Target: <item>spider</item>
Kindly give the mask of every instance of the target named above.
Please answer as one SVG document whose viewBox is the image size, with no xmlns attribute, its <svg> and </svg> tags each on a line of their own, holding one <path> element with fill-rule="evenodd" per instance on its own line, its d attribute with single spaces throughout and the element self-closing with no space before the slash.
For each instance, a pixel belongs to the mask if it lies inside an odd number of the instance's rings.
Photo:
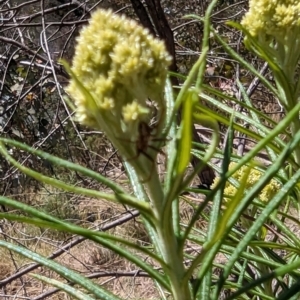
<svg viewBox="0 0 300 300">
<path fill-rule="evenodd" d="M 152 157 L 147 153 L 148 146 L 149 147 L 153 149 L 154 147 L 150 145 L 149 144 L 153 137 L 152 132 L 154 128 L 147 124 L 147 123 L 143 121 L 139 123 L 138 130 L 138 134 L 139 134 L 138 138 L 136 142 L 136 147 L 137 157 L 141 154 L 145 155 L 149 160 L 153 161 Z M 159 150 L 155 149 L 153 150 L 157 150 L 158 151 Z"/>
<path fill-rule="evenodd" d="M 166 141 L 166 137 L 160 137 L 157 130 L 160 124 L 161 124 L 161 120 L 156 118 L 155 119 L 155 115 L 152 120 L 156 120 L 149 123 L 145 121 L 139 121 L 137 131 L 137 136 L 136 140 L 126 141 L 135 144 L 135 153 L 133 157 L 127 158 L 127 162 L 133 161 L 141 156 L 139 155 L 144 155 L 152 164 L 151 170 L 149 176 L 150 177 L 154 167 L 155 167 L 155 157 L 154 153 L 160 152 L 160 153 L 164 154 L 160 149 L 162 143 Z"/>
<path fill-rule="evenodd" d="M 153 132 L 157 126 L 152 126 L 147 123 L 143 121 L 141 121 L 138 126 L 138 137 L 136 141 L 134 142 L 136 146 L 136 155 L 128 160 L 128 161 L 136 159 L 142 154 L 143 155 L 151 162 L 151 166 L 149 172 L 149 174 L 145 176 L 148 177 L 141 181 L 143 183 L 147 182 L 150 179 L 156 164 L 155 161 L 155 156 L 151 155 L 151 153 L 149 154 L 148 150 L 151 149 L 156 153 L 159 152 L 163 154 L 164 154 L 159 148 L 155 146 L 150 144 L 152 142 L 161 142 L 165 141 L 165 139 L 156 137 L 155 133 L 153 133 Z"/>
<path fill-rule="evenodd" d="M 157 152 L 163 153 L 159 148 L 150 144 L 152 142 L 165 142 L 166 140 L 167 139 L 163 138 L 156 137 L 156 134 L 152 132 L 157 128 L 157 124 L 152 125 L 152 126 L 147 123 L 143 121 L 142 120 L 139 124 L 138 129 L 138 138 L 135 143 L 136 143 L 136 154 L 135 158 L 140 157 L 138 156 L 142 154 L 146 157 L 151 161 L 153 162 L 153 157 L 147 152 L 148 148 L 149 148 Z"/>
</svg>

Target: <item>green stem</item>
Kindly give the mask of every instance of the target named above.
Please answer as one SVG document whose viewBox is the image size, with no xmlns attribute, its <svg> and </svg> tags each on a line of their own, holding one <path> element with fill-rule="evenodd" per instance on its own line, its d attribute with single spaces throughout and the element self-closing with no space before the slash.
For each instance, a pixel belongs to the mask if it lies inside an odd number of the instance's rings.
<svg viewBox="0 0 300 300">
<path fill-rule="evenodd" d="M 292 136 L 295 136 L 298 131 L 299 133 L 300 129 L 300 121 L 298 116 L 297 115 L 291 123 L 291 130 Z M 295 160 L 299 167 L 300 165 L 300 147 L 297 147 L 295 150 Z"/>
<path fill-rule="evenodd" d="M 145 183 L 146 190 L 153 208 L 156 219 L 159 220 L 159 217 L 161 217 L 160 213 L 162 210 L 163 206 L 164 194 L 157 170 L 155 167 L 149 179 Z"/>
<path fill-rule="evenodd" d="M 158 234 L 159 239 L 162 243 L 162 251 L 164 255 L 164 260 L 168 267 L 168 270 L 165 271 L 169 278 L 171 285 L 172 292 L 174 300 L 191 300 L 192 296 L 189 289 L 188 282 L 183 283 L 184 273 L 185 275 L 185 270 L 183 264 L 183 260 L 181 254 L 177 251 L 178 247 L 176 239 L 173 230 L 171 219 L 170 221 L 169 228 L 165 228 L 159 227 Z"/>
<path fill-rule="evenodd" d="M 155 215 L 157 223 L 157 242 L 166 265 L 164 269 L 165 273 L 169 278 L 174 300 L 188 300 L 192 299 L 189 289 L 188 283 L 183 284 L 183 280 L 185 272 L 182 253 L 179 249 L 177 239 L 174 230 L 172 217 L 168 218 L 167 222 L 165 222 L 165 217 L 163 202 L 164 204 L 164 192 L 156 170 L 152 174 L 150 180 L 144 184 L 145 186 L 152 205 L 154 215 Z"/>
</svg>

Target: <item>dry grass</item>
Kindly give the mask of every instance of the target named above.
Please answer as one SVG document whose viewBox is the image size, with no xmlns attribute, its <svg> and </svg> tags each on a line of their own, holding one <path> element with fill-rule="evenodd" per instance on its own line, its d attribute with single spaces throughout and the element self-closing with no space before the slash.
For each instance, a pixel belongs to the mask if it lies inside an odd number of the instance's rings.
<svg viewBox="0 0 300 300">
<path fill-rule="evenodd" d="M 91 241 L 85 240 L 79 244 L 69 249 L 55 260 L 65 266 L 86 276 L 101 273 L 98 278 L 93 280 L 124 299 L 159 299 L 159 295 L 153 281 L 149 277 L 140 276 L 137 267 L 111 251 Z M 27 194 L 27 201 L 36 207 L 53 215 L 88 228 L 99 228 L 123 216 L 127 212 L 123 206 L 105 201 L 90 199 L 62 193 L 48 186 L 37 193 Z M 69 242 L 72 236 L 64 233 L 28 225 L 5 221 L 2 227 L 3 236 L 9 241 L 16 242 L 37 253 L 47 257 Z M 13 281 L 0 290 L 0 299 L 10 299 L 9 295 L 13 295 L 18 299 L 35 299 L 52 288 L 32 278 L 28 273 Z M 151 246 L 149 237 L 139 216 L 119 226 L 111 228 L 108 232 L 144 246 Z M 3 259 L 0 264 L 0 279 L 3 280 L 25 268 L 31 263 L 28 259 L 9 251 L 1 249 L 0 255 Z M 184 201 L 181 202 L 181 215 L 183 222 L 187 223 L 194 211 L 193 207 Z M 46 268 L 40 267 L 32 271 L 35 273 L 62 280 L 58 275 Z M 71 299 L 64 292 L 57 292 L 46 299 Z M 105 188 L 91 184 L 93 188 L 108 192 Z M 145 256 L 139 256 L 149 263 L 151 259 Z M 116 180 L 126 181 L 123 177 Z M 117 179 L 113 174 L 112 179 Z M 153 261 L 153 267 L 157 267 Z"/>
<path fill-rule="evenodd" d="M 154 283 L 148 277 L 140 277 L 135 266 L 121 258 L 113 252 L 98 245 L 93 242 L 85 240 L 58 257 L 56 261 L 86 276 L 102 273 L 100 277 L 93 280 L 116 294 L 125 299 L 157 299 L 158 295 Z M 96 228 L 102 226 L 119 218 L 126 213 L 125 208 L 119 205 L 99 200 L 83 198 L 61 193 L 48 187 L 36 194 L 27 194 L 26 201 L 38 208 L 70 222 L 82 225 L 87 228 Z M 2 237 L 9 241 L 17 243 L 42 255 L 47 257 L 70 241 L 71 235 L 51 230 L 47 230 L 30 225 L 5 221 L 2 225 Z M 35 299 L 52 288 L 32 278 L 28 273 L 13 281 L 0 290 L 0 299 L 9 299 L 13 296 L 17 299 Z M 110 229 L 109 233 L 118 235 L 141 245 L 149 245 L 149 239 L 140 219 L 136 218 L 122 225 Z M 23 257 L 7 250 L 1 249 L 0 274 L 0 280 L 4 280 L 10 276 L 27 267 L 31 262 Z M 55 273 L 43 267 L 39 267 L 32 272 L 53 278 L 60 278 Z M 64 292 L 57 292 L 46 299 L 71 299 Z M 117 273 L 128 275 L 123 277 Z M 97 186 L 104 191 L 104 187 Z"/>
</svg>

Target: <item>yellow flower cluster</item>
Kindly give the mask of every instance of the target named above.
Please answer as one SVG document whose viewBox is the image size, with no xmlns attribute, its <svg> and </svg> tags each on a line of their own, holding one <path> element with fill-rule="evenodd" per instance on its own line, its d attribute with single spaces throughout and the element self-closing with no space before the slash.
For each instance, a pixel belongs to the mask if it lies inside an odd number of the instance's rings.
<svg viewBox="0 0 300 300">
<path fill-rule="evenodd" d="M 169 66 L 171 62 L 171 57 L 167 52 L 163 42 L 151 36 L 147 30 L 140 26 L 134 21 L 115 14 L 109 10 L 97 10 L 92 16 L 88 26 L 83 28 L 78 39 L 71 69 L 71 81 L 66 90 L 74 100 L 77 108 L 77 119 L 82 123 L 104 131 L 109 138 L 120 137 L 134 141 L 138 138 L 138 128 L 141 121 L 148 122 L 153 114 L 147 103 L 148 98 L 154 101 L 162 115 L 165 110 L 163 92 Z M 160 118 L 164 118 L 163 114 Z"/>
<path fill-rule="evenodd" d="M 140 175 L 142 180 L 148 178 L 161 143 L 157 143 L 165 125 L 166 110 L 165 106 L 164 91 L 168 70 L 172 60 L 163 42 L 150 35 L 149 31 L 138 25 L 135 21 L 128 19 L 124 16 L 117 15 L 109 10 L 99 10 L 94 12 L 88 25 L 83 28 L 79 34 L 71 69 L 66 65 L 71 77 L 70 82 L 66 90 L 75 102 L 77 119 L 81 123 L 103 131 L 123 158 L 129 162 Z M 156 117 L 155 128 L 147 127 L 152 117 Z M 147 129 L 143 133 L 141 128 Z"/>
<path fill-rule="evenodd" d="M 232 175 L 232 178 L 239 182 L 243 179 L 246 174 L 248 174 L 247 181 L 246 180 L 245 190 L 249 190 L 259 181 L 263 174 L 262 172 L 254 168 L 247 166 L 243 166 L 237 171 Z M 278 192 L 281 186 L 276 180 L 272 179 L 263 189 L 260 193 L 258 197 L 262 202 L 267 202 L 272 199 L 274 195 Z M 225 196 L 229 198 L 233 197 L 237 192 L 237 188 L 227 181 L 225 187 L 224 192 Z M 219 182 L 220 178 L 218 176 L 213 183 L 212 188 Z M 229 166 L 229 171 L 237 164 L 231 163 Z"/>
<path fill-rule="evenodd" d="M 241 25 L 248 31 L 244 40 L 246 47 L 268 62 L 270 67 L 273 71 L 277 87 L 286 93 L 279 92 L 282 96 L 278 99 L 286 111 L 290 111 L 298 102 L 299 94 L 299 90 L 297 87 L 299 84 L 299 77 L 300 41 L 300 0 L 249 0 L 249 10 L 242 20 Z M 290 93 L 294 91 L 294 96 Z"/>
<path fill-rule="evenodd" d="M 291 34 L 299 34 L 300 30 L 300 0 L 250 0 L 249 4 L 250 8 L 243 19 L 241 23 L 250 33 L 253 36 L 263 38 L 267 38 L 268 35 L 274 37 L 282 42 Z"/>
</svg>

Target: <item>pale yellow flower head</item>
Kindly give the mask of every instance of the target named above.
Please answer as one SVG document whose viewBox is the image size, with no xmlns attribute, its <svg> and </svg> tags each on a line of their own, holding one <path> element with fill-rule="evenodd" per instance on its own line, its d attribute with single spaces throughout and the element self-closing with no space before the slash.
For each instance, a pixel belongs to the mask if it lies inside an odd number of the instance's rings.
<svg viewBox="0 0 300 300">
<path fill-rule="evenodd" d="M 250 33 L 253 36 L 271 36 L 282 41 L 286 39 L 287 35 L 294 34 L 296 30 L 299 34 L 300 24 L 300 1 L 296 0 L 249 0 L 249 10 L 246 14 L 241 23 Z"/>
<path fill-rule="evenodd" d="M 232 175 L 232 178 L 239 182 L 243 179 L 246 174 L 248 174 L 245 187 L 245 190 L 249 190 L 259 181 L 263 174 L 260 170 L 247 166 L 243 166 L 237 171 Z M 258 197 L 261 201 L 266 202 L 270 201 L 275 195 L 279 190 L 282 186 L 273 178 L 263 189 L 260 193 Z M 227 199 L 234 197 L 237 191 L 237 188 L 227 181 L 225 187 L 224 192 L 225 198 L 227 195 Z M 216 177 L 212 186 L 212 189 L 219 182 L 220 178 Z M 233 169 L 236 163 L 230 163 L 229 170 Z"/>
<path fill-rule="evenodd" d="M 248 33 L 246 33 L 245 42 L 246 47 L 265 60 L 269 62 L 269 66 L 273 71 L 277 87 L 281 90 L 283 89 L 288 96 L 279 97 L 280 104 L 288 111 L 292 109 L 295 105 L 299 96 L 299 89 L 297 88 L 299 77 L 300 41 L 300 0 L 249 0 L 249 10 L 245 15 L 241 23 Z M 295 91 L 294 95 L 290 94 Z"/>
<path fill-rule="evenodd" d="M 164 88 L 168 70 L 172 60 L 163 42 L 150 35 L 148 31 L 134 21 L 122 16 L 114 14 L 111 10 L 99 10 L 92 14 L 89 24 L 82 29 L 78 38 L 72 65 L 70 72 L 71 78 L 67 91 L 75 102 L 77 118 L 81 123 L 104 131 L 118 149 L 125 140 L 136 141 L 139 137 L 139 126 L 141 122 L 148 123 L 153 115 L 154 108 L 148 107 L 149 98 L 153 101 L 158 120 L 163 123 L 165 116 Z M 133 143 L 125 148 L 127 158 L 137 154 Z M 122 139 L 122 143 L 117 140 Z"/>
<path fill-rule="evenodd" d="M 95 102 L 89 104 L 90 100 L 80 90 L 76 81 L 72 79 L 67 90 L 73 98 L 78 109 L 78 115 L 80 119 L 89 125 L 98 125 L 103 110 L 110 111 L 112 116 L 122 119 L 122 107 L 135 100 L 140 105 L 145 107 L 148 96 L 162 106 L 163 99 L 162 95 L 171 58 L 167 52 L 164 43 L 151 36 L 148 31 L 140 26 L 134 21 L 123 16 L 115 15 L 111 10 L 98 10 L 93 14 L 88 26 L 83 28 L 78 39 L 71 70 L 84 87 L 88 90 Z M 142 119 L 146 118 L 143 113 Z"/>
</svg>

